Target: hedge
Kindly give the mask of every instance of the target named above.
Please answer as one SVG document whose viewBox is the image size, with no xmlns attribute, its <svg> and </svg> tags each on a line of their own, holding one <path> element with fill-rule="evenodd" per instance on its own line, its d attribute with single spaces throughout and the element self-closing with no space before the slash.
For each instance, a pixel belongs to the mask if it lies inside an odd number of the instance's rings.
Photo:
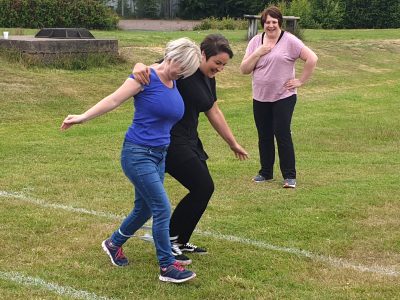
<svg viewBox="0 0 400 300">
<path fill-rule="evenodd" d="M 118 21 L 118 16 L 110 9 L 105 6 L 102 1 L 96 0 L 0 0 L 0 27 L 10 28 L 14 27 L 29 28 L 53 28 L 51 27 L 70 28 L 107 29 L 112 29 L 116 28 Z"/>
</svg>

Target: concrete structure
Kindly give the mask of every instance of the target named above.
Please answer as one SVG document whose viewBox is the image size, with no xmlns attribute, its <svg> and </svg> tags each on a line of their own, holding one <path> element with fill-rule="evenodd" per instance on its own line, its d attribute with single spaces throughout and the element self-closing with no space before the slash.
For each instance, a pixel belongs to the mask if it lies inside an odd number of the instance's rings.
<svg viewBox="0 0 400 300">
<path fill-rule="evenodd" d="M 118 41 L 115 39 L 65 39 L 43 38 L 36 38 L 32 36 L 8 36 L 10 37 L 7 39 L 0 38 L 0 49 L 8 49 L 17 51 L 26 54 L 38 57 L 46 62 L 51 61 L 63 55 L 71 55 L 80 54 L 78 55 L 93 53 L 104 53 L 112 55 L 118 55 Z"/>
</svg>

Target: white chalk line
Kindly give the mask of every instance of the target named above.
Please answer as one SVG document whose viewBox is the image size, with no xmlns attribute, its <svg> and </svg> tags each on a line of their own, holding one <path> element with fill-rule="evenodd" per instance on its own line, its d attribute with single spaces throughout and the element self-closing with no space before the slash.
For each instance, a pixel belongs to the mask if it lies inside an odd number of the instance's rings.
<svg viewBox="0 0 400 300">
<path fill-rule="evenodd" d="M 368 266 L 351 262 L 344 259 L 316 254 L 308 251 L 295 248 L 284 247 L 278 246 L 264 242 L 235 236 L 222 234 L 217 232 L 204 231 L 196 230 L 195 233 L 204 236 L 212 237 L 212 238 L 254 246 L 260 248 L 292 254 L 302 257 L 306 257 L 314 261 L 325 263 L 337 268 L 341 268 L 352 269 L 361 272 L 366 272 L 389 276 L 399 276 L 400 272 L 396 270 L 387 267 L 375 265 L 376 266 Z M 4 197 L 18 199 L 27 202 L 50 208 L 61 209 L 68 211 L 98 216 L 116 220 L 122 220 L 125 216 L 104 212 L 97 211 L 57 204 L 48 203 L 44 201 L 27 196 L 21 193 L 0 191 L 0 197 Z M 142 229 L 149 230 L 150 226 L 144 226 Z"/>
<path fill-rule="evenodd" d="M 382 275 L 391 276 L 396 276 L 400 275 L 400 272 L 386 267 L 380 266 L 367 266 L 355 263 L 339 258 L 332 257 L 315 254 L 311 252 L 304 250 L 292 248 L 277 246 L 260 241 L 253 240 L 214 232 L 201 231 L 200 234 L 202 235 L 229 241 L 242 243 L 274 251 L 283 252 L 305 257 L 315 261 L 326 263 L 335 267 L 340 268 L 352 269 L 357 271 L 374 273 Z"/>
<path fill-rule="evenodd" d="M 110 298 L 99 296 L 94 293 L 89 292 L 81 290 L 77 290 L 71 287 L 67 286 L 62 286 L 51 282 L 47 282 L 40 278 L 27 276 L 22 274 L 18 272 L 6 272 L 0 271 L 0 279 L 10 281 L 26 286 L 34 286 L 45 289 L 63 296 L 67 296 L 75 299 L 94 300 L 109 300 Z"/>
</svg>

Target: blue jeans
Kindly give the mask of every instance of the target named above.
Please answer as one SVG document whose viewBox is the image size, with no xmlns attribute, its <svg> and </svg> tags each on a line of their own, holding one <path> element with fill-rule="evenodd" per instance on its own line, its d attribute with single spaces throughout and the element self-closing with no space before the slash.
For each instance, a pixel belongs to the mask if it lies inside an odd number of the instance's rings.
<svg viewBox="0 0 400 300">
<path fill-rule="evenodd" d="M 131 212 L 125 219 L 118 230 L 114 232 L 111 238 L 112 243 L 118 246 L 122 246 L 128 239 L 153 216 L 153 222 L 152 231 L 158 260 L 161 267 L 166 267 L 174 263 L 175 259 L 172 254 L 169 233 L 169 227 L 171 211 L 170 203 L 163 185 L 165 173 L 165 159 L 167 150 L 167 146 L 155 147 L 149 147 L 137 145 L 125 140 L 121 155 L 121 164 L 125 174 L 133 184 L 135 188 L 135 195 L 134 208 Z"/>
</svg>

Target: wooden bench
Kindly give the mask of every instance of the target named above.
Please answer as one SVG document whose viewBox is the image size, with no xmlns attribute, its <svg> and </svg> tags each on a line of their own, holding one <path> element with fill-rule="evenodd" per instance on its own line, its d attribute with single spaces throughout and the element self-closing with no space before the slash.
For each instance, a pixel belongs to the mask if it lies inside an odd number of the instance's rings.
<svg viewBox="0 0 400 300">
<path fill-rule="evenodd" d="M 259 21 L 262 17 L 258 15 L 244 15 L 244 19 L 248 19 L 248 31 L 247 36 L 248 40 L 249 40 L 257 34 Z M 288 32 L 294 33 L 295 30 L 297 26 L 297 23 L 300 18 L 301 17 L 289 16 L 283 16 L 283 19 L 285 23 L 285 30 L 290 31 Z"/>
</svg>

